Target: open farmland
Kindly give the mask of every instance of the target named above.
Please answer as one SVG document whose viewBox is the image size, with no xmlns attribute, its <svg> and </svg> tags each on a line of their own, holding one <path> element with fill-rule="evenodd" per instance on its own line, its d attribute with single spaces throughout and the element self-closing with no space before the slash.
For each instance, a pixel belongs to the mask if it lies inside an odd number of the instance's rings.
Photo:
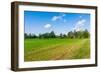
<svg viewBox="0 0 100 73">
<path fill-rule="evenodd" d="M 68 39 L 66 38 L 62 39 L 58 38 L 54 38 L 42 39 L 37 38 L 35 39 L 25 39 L 24 46 L 25 50 L 24 48 L 24 60 L 27 61 L 38 61 L 53 60 L 60 60 L 75 59 L 83 59 L 90 58 L 90 40 L 88 39 Z"/>
</svg>

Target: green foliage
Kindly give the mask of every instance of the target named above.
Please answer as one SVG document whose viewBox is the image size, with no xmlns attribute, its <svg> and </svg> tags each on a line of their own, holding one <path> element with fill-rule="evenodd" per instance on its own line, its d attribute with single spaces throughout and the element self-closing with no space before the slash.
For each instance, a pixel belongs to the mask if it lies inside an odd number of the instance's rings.
<svg viewBox="0 0 100 73">
<path fill-rule="evenodd" d="M 71 30 L 69 33 L 68 31 L 68 38 L 74 38 L 74 34 Z"/>
<path fill-rule="evenodd" d="M 52 32 L 48 35 L 52 38 L 55 38 L 56 36 L 54 32 L 55 31 L 50 31 Z"/>
<path fill-rule="evenodd" d="M 27 33 L 24 33 L 24 37 L 27 38 L 37 38 L 39 37 L 34 34 L 29 33 L 31 34 L 28 35 Z"/>
<path fill-rule="evenodd" d="M 89 38 L 90 35 L 88 31 L 89 30 L 79 31 L 73 30 L 75 31 L 69 31 L 67 35 L 65 34 L 60 33 L 60 35 L 56 35 L 54 31 L 52 31 L 49 33 L 45 33 L 41 34 L 41 32 L 38 36 L 34 34 L 29 33 L 31 34 L 28 35 L 27 33 L 24 34 L 25 38 L 41 38 L 39 39 L 44 38 Z"/>
<path fill-rule="evenodd" d="M 90 35 L 88 31 L 86 30 L 82 31 L 78 31 L 74 30 L 74 31 L 73 33 L 72 31 L 68 32 L 68 36 L 67 34 L 68 38 L 89 38 Z"/>
</svg>

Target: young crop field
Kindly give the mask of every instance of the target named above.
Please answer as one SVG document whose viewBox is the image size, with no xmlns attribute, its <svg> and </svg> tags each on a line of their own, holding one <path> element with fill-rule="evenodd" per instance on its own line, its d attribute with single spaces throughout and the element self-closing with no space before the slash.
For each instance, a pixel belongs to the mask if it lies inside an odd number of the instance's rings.
<svg viewBox="0 0 100 73">
<path fill-rule="evenodd" d="M 25 39 L 24 42 L 24 61 L 40 61 L 55 60 L 61 60 L 76 59 L 85 59 L 90 58 L 90 40 L 88 39 L 71 39 L 65 38 L 63 39 L 59 38 L 55 38 L 41 39 L 38 38 L 34 39 Z"/>
</svg>

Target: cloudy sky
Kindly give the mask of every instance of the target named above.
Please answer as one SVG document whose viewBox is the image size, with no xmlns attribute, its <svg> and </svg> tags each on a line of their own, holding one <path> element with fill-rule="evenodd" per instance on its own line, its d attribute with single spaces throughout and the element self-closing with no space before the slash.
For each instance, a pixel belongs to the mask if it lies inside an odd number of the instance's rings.
<svg viewBox="0 0 100 73">
<path fill-rule="evenodd" d="M 24 28 L 26 34 L 32 33 L 38 35 L 40 33 L 44 33 L 54 31 L 56 35 L 59 35 L 61 33 L 66 34 L 70 31 L 76 30 L 76 31 L 88 29 L 86 30 L 90 31 L 90 14 L 74 13 L 68 13 L 52 12 L 44 12 L 28 11 L 24 11 L 24 20 L 25 30 Z"/>
</svg>

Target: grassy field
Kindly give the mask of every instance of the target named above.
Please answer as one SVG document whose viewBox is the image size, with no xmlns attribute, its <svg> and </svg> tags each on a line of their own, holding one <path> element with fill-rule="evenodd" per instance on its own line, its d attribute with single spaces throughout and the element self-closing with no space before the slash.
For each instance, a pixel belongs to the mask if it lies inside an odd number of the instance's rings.
<svg viewBox="0 0 100 73">
<path fill-rule="evenodd" d="M 25 47 L 24 51 L 25 55 L 24 53 L 24 60 L 27 61 L 37 61 L 52 60 L 57 60 L 72 59 L 81 59 L 90 58 L 90 43 L 89 39 L 64 39 L 57 38 L 53 39 L 25 39 L 24 46 L 25 44 L 24 49 Z"/>
</svg>

